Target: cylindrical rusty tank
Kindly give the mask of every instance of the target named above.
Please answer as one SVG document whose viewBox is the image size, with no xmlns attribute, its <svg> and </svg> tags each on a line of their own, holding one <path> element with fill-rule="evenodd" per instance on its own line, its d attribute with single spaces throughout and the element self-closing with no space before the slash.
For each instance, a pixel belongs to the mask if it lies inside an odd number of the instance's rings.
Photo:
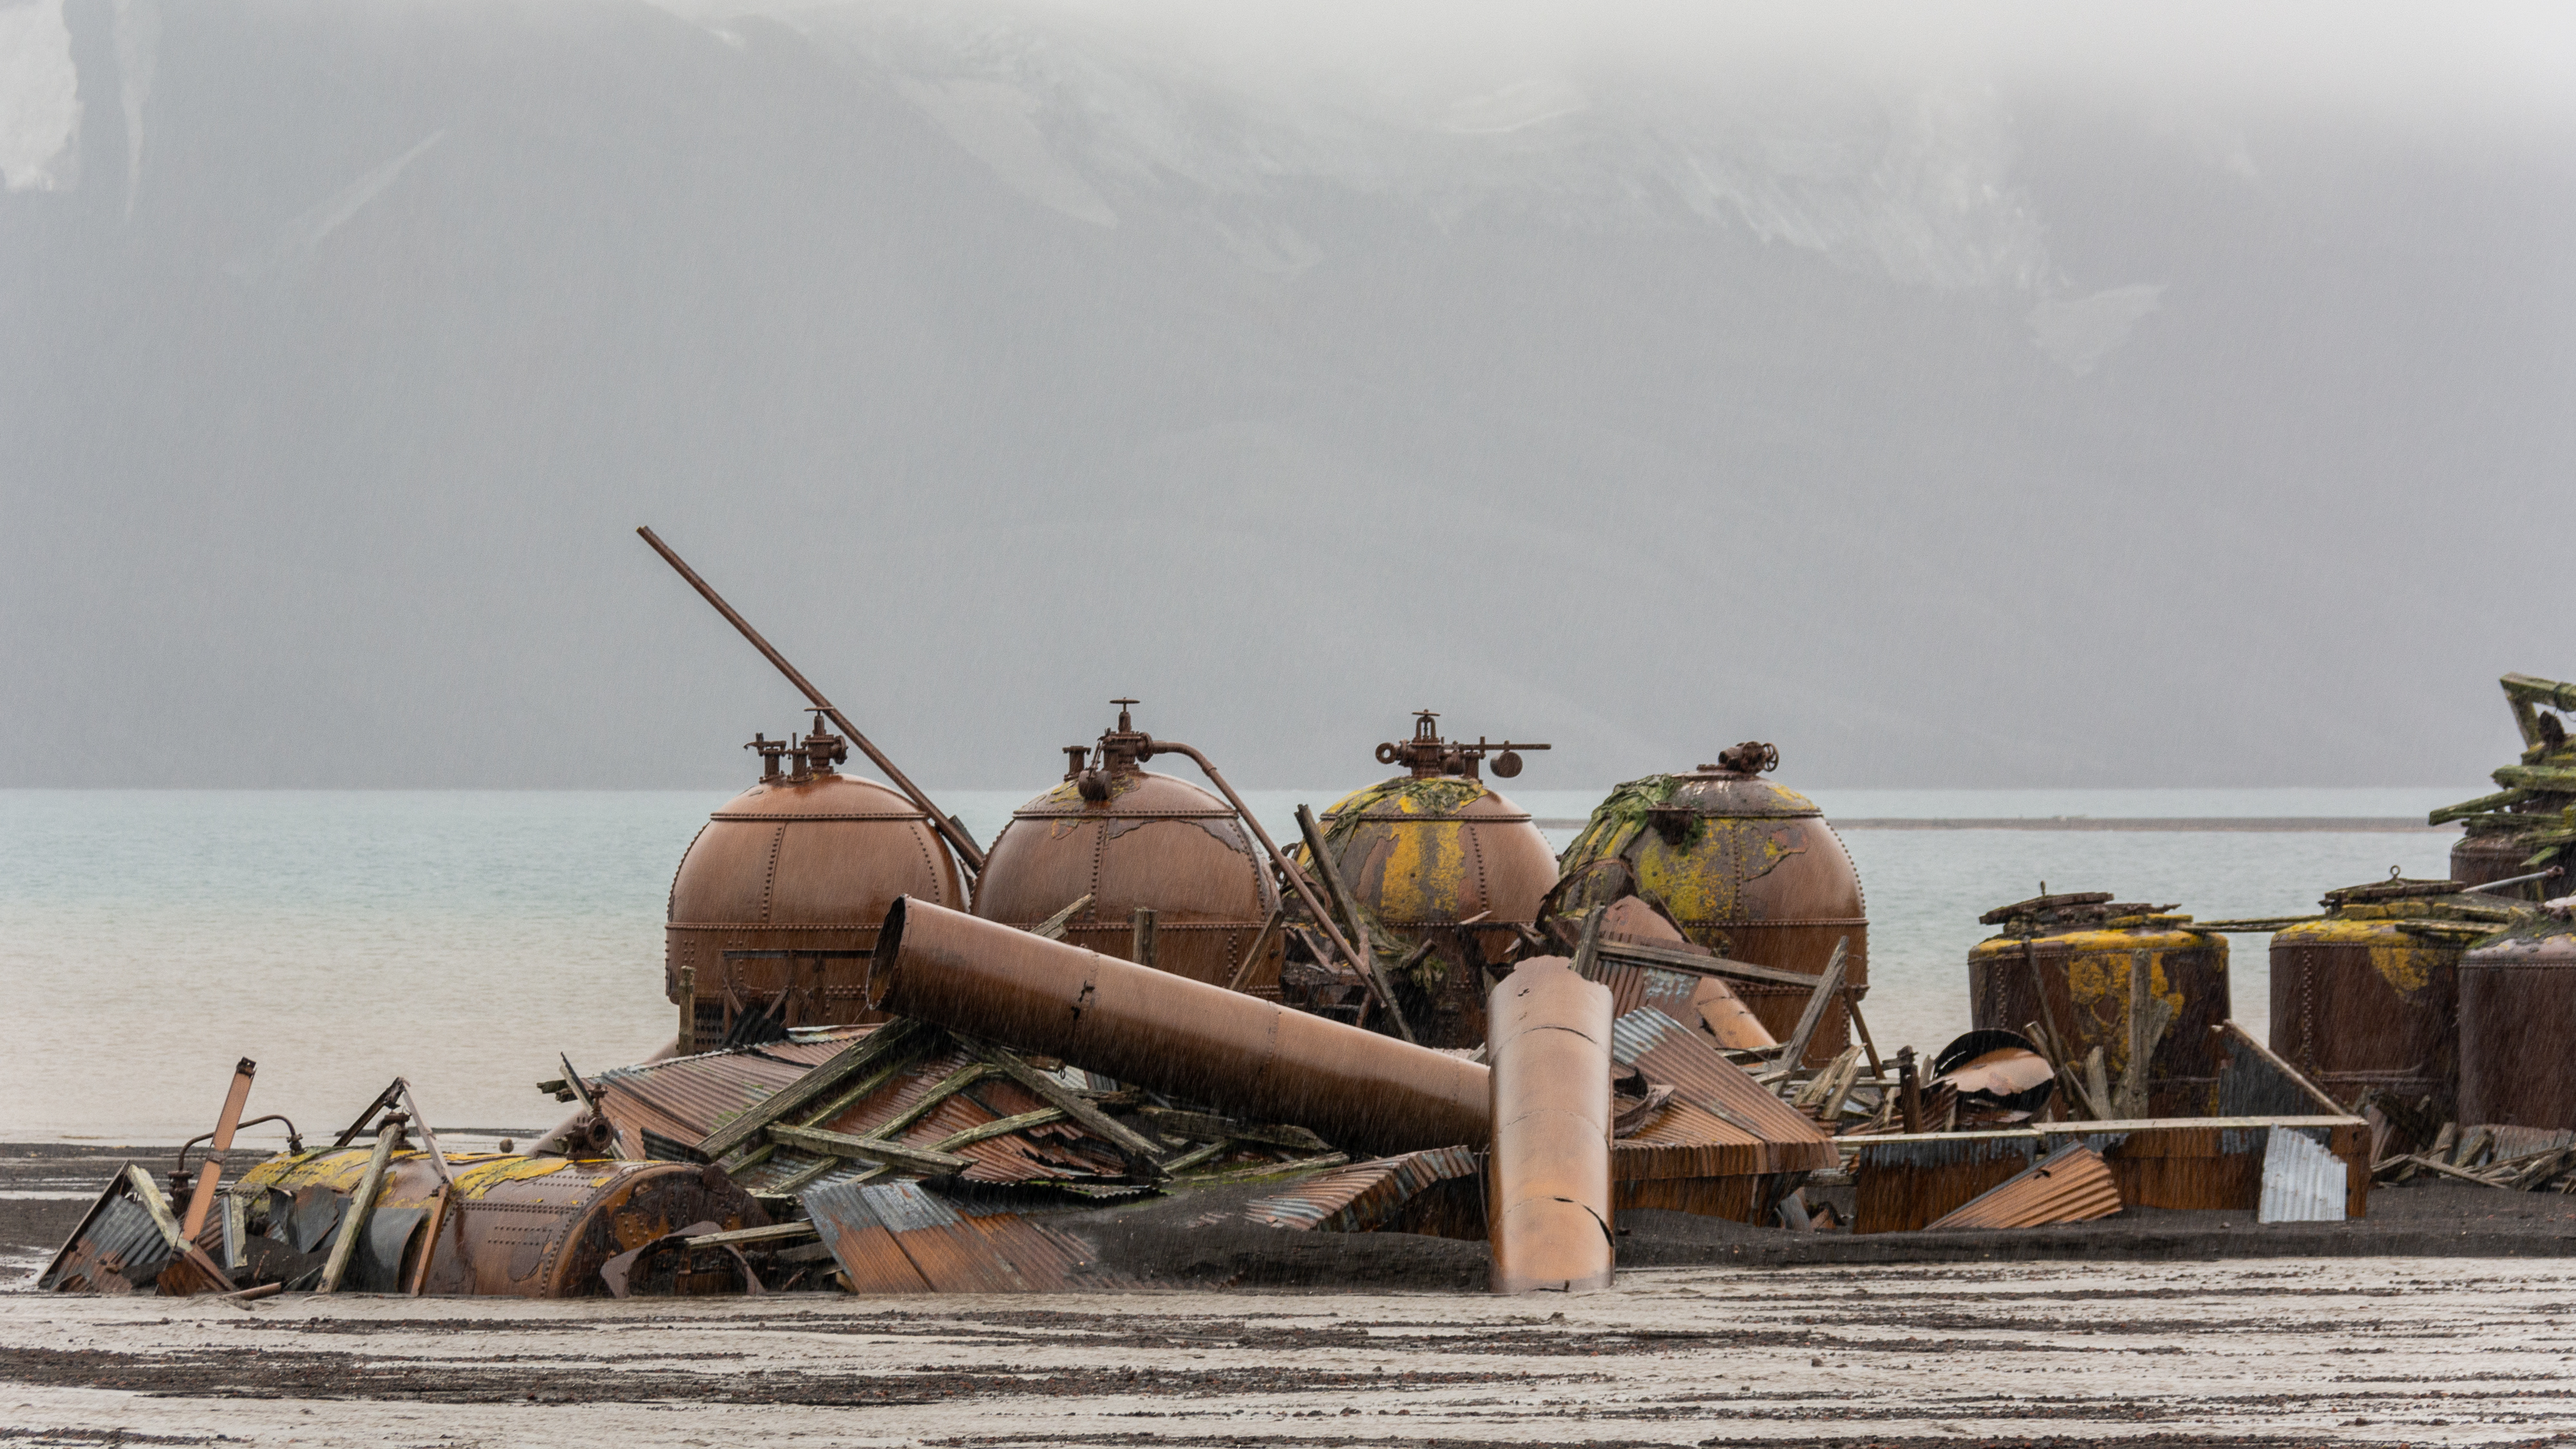
<svg viewBox="0 0 2576 1449">
<path fill-rule="evenodd" d="M 2560 916 L 2544 915 L 2541 919 L 2467 951 L 2459 965 L 2459 1069 L 2458 1120 L 2463 1126 L 2510 1125 L 2551 1129 L 2576 1129 L 2576 1072 L 2568 1068 L 2569 1043 L 2576 1042 L 2576 927 Z"/>
<path fill-rule="evenodd" d="M 2531 817 L 2500 813 L 2470 818 L 2466 831 L 2450 851 L 2450 878 L 2465 888 L 2532 874 L 2536 868 L 2528 862 L 2541 847 L 2526 837 L 2528 831 L 2560 824 L 2560 818 L 2554 814 Z M 2495 899 L 2537 901 L 2545 898 L 2554 883 L 2535 881 L 2491 893 Z"/>
<path fill-rule="evenodd" d="M 1411 738 L 1377 746 L 1379 763 L 1404 765 L 1408 772 L 1350 794 L 1324 812 L 1319 822 L 1337 871 L 1369 923 L 1374 950 L 1390 973 L 1417 1041 L 1436 1047 L 1477 1046 L 1485 1041 L 1486 967 L 1502 964 L 1556 879 L 1554 854 L 1530 815 L 1481 779 L 1483 761 L 1491 755 L 1497 774 L 1510 779 L 1521 769 L 1518 751 L 1546 745 L 1442 740 L 1434 712 L 1419 711 Z M 1312 866 L 1302 846 L 1297 853 L 1301 866 Z"/>
<path fill-rule="evenodd" d="M 1279 900 L 1271 869 L 1233 809 L 1215 794 L 1183 779 L 1142 769 L 1152 738 L 1132 725 L 1131 700 L 1119 700 L 1118 724 L 1093 747 L 1065 746 L 1070 765 L 1060 785 L 1019 808 L 994 842 L 976 887 L 973 914 L 1024 929 L 1040 924 L 1087 895 L 1090 903 L 1069 922 L 1061 939 L 1120 959 L 1134 959 L 1136 908 L 1155 911 L 1151 966 L 1192 979 L 1276 997 L 1281 934 L 1262 930 Z M 1257 944 L 1261 959 L 1244 960 Z"/>
<path fill-rule="evenodd" d="M 1569 907 L 1607 902 L 1630 888 L 1662 907 L 1691 940 L 1738 961 L 1813 974 L 1826 970 L 1837 942 L 1848 940 L 1846 981 L 1853 1001 L 1865 995 L 1868 983 L 1868 925 L 1860 878 L 1838 836 L 1811 799 L 1762 777 L 1779 762 L 1775 747 L 1749 741 L 1719 753 L 1719 763 L 1623 783 L 1599 806 L 1559 862 Z M 1790 985 L 1738 982 L 1733 987 L 1777 1038 L 1788 1039 L 1805 1004 L 1806 993 Z M 1850 1040 L 1849 1013 L 1837 1006 L 1811 1038 L 1808 1063 L 1830 1061 Z"/>
<path fill-rule="evenodd" d="M 2373 1087 L 2410 1099 L 2430 1098 L 2435 1120 L 2452 1120 L 2457 1093 L 2458 979 L 2459 959 L 2471 943 L 2500 926 L 2510 910 L 2492 898 L 2461 896 L 2462 882 L 2393 879 L 2330 892 L 2321 901 L 2326 918 L 2289 925 L 2271 937 L 2270 1047 L 2334 1098 L 2348 1106 Z"/>
<path fill-rule="evenodd" d="M 955 860 L 924 811 L 891 787 L 834 770 L 848 756 L 845 741 L 820 729 L 812 733 L 795 742 L 757 738 L 747 746 L 762 755 L 762 779 L 714 813 L 687 850 L 670 887 L 666 930 L 666 999 L 680 1003 L 685 986 L 693 992 L 692 1028 L 682 1052 L 713 1047 L 749 1012 L 775 1015 L 781 1027 L 866 1021 L 864 973 L 878 923 L 895 898 L 906 895 L 963 907 L 966 895 Z"/>
<path fill-rule="evenodd" d="M 1971 949 L 1968 960 L 1973 1024 L 1976 1028 L 2019 1032 L 2036 1021 L 2079 1062 L 2096 1046 L 2103 1050 L 2107 1078 L 2116 1086 L 2127 1071 L 2129 1056 L 2129 996 L 2133 960 L 2145 953 L 2149 990 L 2174 1010 L 2150 1057 L 2147 1076 L 2148 1111 L 2151 1116 L 2205 1116 L 2215 1111 L 2219 1058 L 2210 1029 L 2231 1017 L 2227 942 L 2222 935 L 2192 929 L 2191 918 L 2164 906 L 2113 902 L 2108 892 L 2044 895 L 1985 913 L 1980 922 L 2003 929 Z"/>
<path fill-rule="evenodd" d="M 609 1295 L 599 1270 L 615 1257 L 697 1224 L 712 1223 L 724 1231 L 768 1223 L 756 1200 L 715 1169 L 695 1164 L 466 1154 L 449 1156 L 457 1185 L 442 1204 L 440 1180 L 426 1152 L 406 1151 L 393 1156 L 345 1287 L 357 1291 L 417 1291 L 433 1295 L 479 1295 L 553 1298 Z M 253 1168 L 231 1191 L 250 1198 L 251 1261 L 294 1282 L 306 1259 L 319 1268 L 325 1241 L 343 1219 L 372 1153 L 359 1147 L 280 1156 Z M 679 1292 L 742 1292 L 737 1274 L 720 1274 L 727 1282 L 685 1280 L 660 1286 Z"/>
<path fill-rule="evenodd" d="M 1575 973 L 1562 957 L 1528 959 L 1492 988 L 1488 1011 L 1493 1024 L 1488 1081 L 1492 1127 L 1488 1224 L 1494 1292 L 1583 1291 L 1612 1287 L 1615 1258 L 1612 1174 L 1612 994 Z"/>
</svg>

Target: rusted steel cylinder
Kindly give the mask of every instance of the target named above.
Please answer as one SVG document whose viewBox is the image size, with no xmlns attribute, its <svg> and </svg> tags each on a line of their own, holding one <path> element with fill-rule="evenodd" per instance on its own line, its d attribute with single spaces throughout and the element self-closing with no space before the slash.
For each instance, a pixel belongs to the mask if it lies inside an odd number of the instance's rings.
<svg viewBox="0 0 2576 1449">
<path fill-rule="evenodd" d="M 1263 1120 L 1305 1126 L 1345 1149 L 1386 1154 L 1484 1141 L 1489 1131 L 1486 1067 L 1242 994 L 1141 966 L 917 900 L 898 900 L 883 923 L 870 972 L 873 1006 L 1026 1051 L 1053 1056 L 1095 1072 Z"/>
<path fill-rule="evenodd" d="M 2272 936 L 2270 947 L 2270 1047 L 2339 1102 L 2349 1103 L 2376 1086 L 2409 1097 L 2433 1097 L 2436 1115 L 2449 1120 L 2457 1090 L 2458 970 L 2465 943 L 2405 932 L 2394 915 L 2388 918 L 2332 918 L 2293 925 Z"/>
<path fill-rule="evenodd" d="M 2220 935 L 2193 929 L 2190 916 L 2094 902 L 2067 909 L 1987 922 L 2007 927 L 1968 953 L 1973 1027 L 2019 1031 L 2039 1022 L 2080 1059 L 2095 1046 L 2103 1049 L 2108 1076 L 2117 1082 L 2127 1070 L 2130 970 L 2137 953 L 2147 954 L 2149 990 L 2174 1008 L 2170 1023 L 2151 1053 L 2146 1077 L 2151 1116 L 2198 1116 L 2215 1111 L 2219 1061 L 2210 1029 L 2231 1016 L 2227 941 Z"/>
<path fill-rule="evenodd" d="M 698 1164 L 475 1155 L 451 1156 L 457 1185 L 442 1198 L 442 1184 L 425 1152 L 395 1153 L 379 1191 L 348 1287 L 366 1291 L 393 1291 L 413 1283 L 425 1294 L 555 1298 L 607 1295 L 598 1269 L 612 1257 L 698 1223 L 713 1222 L 723 1229 L 765 1225 L 766 1216 L 752 1197 L 721 1174 Z M 266 1237 L 287 1237 L 318 1208 L 324 1227 L 345 1213 L 371 1155 L 364 1147 L 273 1158 L 253 1169 L 232 1191 L 260 1197 Z M 740 1291 L 739 1282 L 693 1291 Z"/>
<path fill-rule="evenodd" d="M 1543 1290 L 1583 1291 L 1611 1286 L 1615 1256 L 1612 1236 L 1610 1055 L 1613 1000 L 1610 991 L 1577 975 L 1562 957 L 1524 960 L 1488 997 L 1492 1137 L 1490 1233 L 1494 1292 L 1512 1294 Z"/>
<path fill-rule="evenodd" d="M 2576 1040 L 2576 935 L 2521 935 L 2475 948 L 2459 964 L 2459 1068 L 2458 1121 L 2463 1125 L 2512 1125 L 2556 1129 L 2576 1128 L 2576 1073 L 2567 1068 L 2568 1043 Z"/>
</svg>

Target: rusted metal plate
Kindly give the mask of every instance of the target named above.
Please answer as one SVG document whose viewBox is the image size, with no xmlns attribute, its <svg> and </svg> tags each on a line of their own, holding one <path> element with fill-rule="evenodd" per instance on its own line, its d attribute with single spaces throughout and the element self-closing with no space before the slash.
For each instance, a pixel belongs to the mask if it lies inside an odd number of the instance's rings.
<svg viewBox="0 0 2576 1449">
<path fill-rule="evenodd" d="M 1492 1209 L 1489 1214 L 1494 1292 L 1512 1294 L 1548 1289 L 1580 1291 L 1611 1286 L 1615 1256 L 1612 1230 L 1610 1066 L 1612 1022 L 1609 991 L 1578 976 L 1565 959 L 1544 957 L 1521 962 L 1489 995 L 1492 1120 Z"/>
<path fill-rule="evenodd" d="M 1867 992 L 1867 913 L 1860 881 L 1845 848 L 1812 800 L 1761 775 L 1776 752 L 1736 748 L 1724 762 L 1622 784 L 1595 812 L 1560 862 L 1567 880 L 1588 872 L 1568 893 L 1568 904 L 1606 903 L 1629 887 L 1665 910 L 1690 940 L 1736 960 L 1813 975 L 1824 971 L 1838 941 L 1848 939 L 1848 982 L 1855 1000 Z M 1729 983 L 1775 1039 L 1786 1039 L 1806 1003 L 1796 988 L 1763 983 Z M 1848 1011 L 1839 1001 L 1809 1043 L 1807 1064 L 1830 1062 L 1850 1041 Z"/>
<path fill-rule="evenodd" d="M 796 772 L 770 775 L 716 812 L 685 853 L 670 889 L 666 930 L 666 995 L 676 1003 L 684 981 L 694 981 L 693 1027 L 683 1052 L 715 1045 L 742 1014 L 774 1007 L 787 1027 L 866 1020 L 864 970 L 877 923 L 896 896 L 909 895 L 959 907 L 968 899 L 954 858 L 925 813 L 899 792 L 874 781 L 810 766 L 800 758 Z M 727 951 L 786 952 L 784 956 L 726 960 Z"/>
<path fill-rule="evenodd" d="M 2568 1065 L 2571 1043 L 2576 1043 L 2576 935 L 2521 935 L 2467 952 L 2459 965 L 2459 1122 L 2466 1124 L 2494 1124 L 2555 1129 L 2576 1127 L 2576 1074 Z M 2541 929 L 2565 932 L 2565 923 L 2553 923 Z"/>
<path fill-rule="evenodd" d="M 1832 1139 L 1810 1118 L 1797 1111 L 1728 1060 L 1708 1038 L 1651 1006 L 1621 1015 L 1612 1025 L 1612 1055 L 1619 1063 L 1636 1067 L 1654 1082 L 1676 1088 L 1676 1102 L 1692 1105 L 1717 1120 L 1718 1128 L 1689 1128 L 1696 1136 L 1681 1138 L 1687 1118 L 1674 1118 L 1674 1139 L 1712 1142 L 1734 1149 L 1722 1158 L 1726 1175 L 1817 1170 L 1836 1166 L 1839 1160 Z M 1651 1129 L 1628 1140 L 1651 1139 Z"/>
<path fill-rule="evenodd" d="M 1854 1234 L 1919 1230 L 2027 1170 L 2039 1156 L 2040 1140 L 2035 1133 L 2005 1132 L 1856 1138 L 1851 1169 L 1855 1187 Z"/>
<path fill-rule="evenodd" d="M 874 1185 L 845 1185 L 809 1191 L 802 1199 L 824 1241 L 845 1273 L 850 1291 L 867 1294 L 1091 1291 L 1127 1286 L 1126 1279 L 1100 1268 L 1087 1246 L 1064 1232 L 1016 1213 L 952 1204 L 909 1182 Z"/>
<path fill-rule="evenodd" d="M 1972 1021 L 1977 1028 L 2017 1031 L 2036 1021 L 2059 1039 L 2078 1060 L 2096 1046 L 2102 1048 L 2107 1074 L 2116 1083 L 2127 1071 L 2129 983 L 2133 955 L 2147 955 L 2150 992 L 2166 1001 L 2175 1013 L 2148 1061 L 2148 1111 L 2161 1117 L 2203 1114 L 2214 1111 L 2217 1065 L 2209 1032 L 2231 1016 L 2227 942 L 2223 936 L 2191 929 L 2188 918 L 2140 909 L 2136 915 L 2110 917 L 2098 928 L 2049 929 L 2043 922 L 2037 934 L 2003 933 L 1978 944 L 1969 954 Z"/>
<path fill-rule="evenodd" d="M 1927 1231 L 2024 1228 L 2091 1220 L 2119 1213 L 2122 1201 L 2115 1174 L 2099 1153 L 2079 1143 L 2061 1147 L 2022 1172 L 1988 1190 L 1925 1226 Z"/>
<path fill-rule="evenodd" d="M 715 1222 L 723 1231 L 767 1224 L 755 1201 L 716 1170 L 692 1164 L 488 1155 L 450 1155 L 457 1182 L 437 1213 L 442 1185 L 426 1153 L 404 1151 L 393 1156 L 371 1216 L 386 1229 L 361 1247 L 353 1286 L 385 1291 L 415 1281 L 426 1294 L 543 1297 L 598 1296 L 609 1292 L 598 1271 L 610 1258 L 656 1241 L 690 1224 Z M 268 1237 L 298 1236 L 297 1251 L 318 1253 L 339 1218 L 318 1237 L 294 1227 L 294 1204 L 344 1199 L 357 1189 L 370 1153 L 356 1148 L 274 1158 L 247 1173 L 239 1188 L 263 1203 L 253 1229 Z M 438 1236 L 429 1241 L 423 1226 L 435 1219 Z"/>
<path fill-rule="evenodd" d="M 1342 1232 L 1402 1231 L 1421 1232 L 1424 1228 L 1406 1223 L 1407 1213 L 1423 1195 L 1446 1183 L 1460 1183 L 1472 1193 L 1481 1185 L 1477 1149 L 1462 1145 L 1363 1162 L 1307 1178 L 1276 1194 L 1246 1204 L 1243 1215 L 1250 1220 L 1288 1229 Z M 1446 1236 L 1483 1236 L 1481 1209 L 1474 1232 L 1440 1234 Z"/>
<path fill-rule="evenodd" d="M 1146 968 L 921 902 L 905 901 L 889 915 L 872 970 L 878 1007 L 1258 1120 L 1302 1126 L 1351 1151 L 1391 1153 L 1483 1141 L 1490 1134 L 1485 1067 L 1235 992 Z"/>
</svg>

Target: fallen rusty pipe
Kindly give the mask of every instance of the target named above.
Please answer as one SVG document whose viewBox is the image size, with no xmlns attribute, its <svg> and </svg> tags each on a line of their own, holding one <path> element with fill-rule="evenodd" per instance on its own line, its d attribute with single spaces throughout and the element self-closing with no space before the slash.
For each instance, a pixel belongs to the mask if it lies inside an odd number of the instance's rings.
<svg viewBox="0 0 2576 1449">
<path fill-rule="evenodd" d="M 1507 1295 L 1543 1290 L 1584 1291 L 1611 1286 L 1615 1256 L 1612 1232 L 1610 1063 L 1612 996 L 1607 988 L 1582 979 L 1564 958 L 1544 957 L 1522 962 L 1491 990 L 1488 1002 L 1492 1142 L 1490 1230 L 1493 1291 Z"/>
<path fill-rule="evenodd" d="M 1260 1120 L 1307 1127 L 1348 1151 L 1387 1154 L 1485 1141 L 1490 1131 L 1487 1069 L 1473 1063 L 1212 985 L 1163 973 L 907 897 L 896 900 L 880 929 L 869 975 L 871 1008 L 927 1022 Z M 1598 1084 L 1606 1102 L 1606 1067 Z"/>
</svg>

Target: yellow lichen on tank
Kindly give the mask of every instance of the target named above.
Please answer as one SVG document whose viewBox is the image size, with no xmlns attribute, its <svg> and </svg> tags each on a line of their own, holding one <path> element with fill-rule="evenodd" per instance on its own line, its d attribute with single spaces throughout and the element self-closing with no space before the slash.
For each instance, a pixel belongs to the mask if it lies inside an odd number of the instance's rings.
<svg viewBox="0 0 2576 1449">
<path fill-rule="evenodd" d="M 2374 970 L 2395 991 L 2408 998 L 2426 989 L 2445 955 L 2456 953 L 2457 949 L 2428 945 L 2400 931 L 2386 919 L 2327 919 L 2295 924 L 2275 934 L 2273 944 L 2358 946 L 2366 950 Z"/>
<path fill-rule="evenodd" d="M 1743 913 L 1743 886 L 1777 868 L 1781 862 L 1804 851 L 1801 825 L 1760 818 L 1703 817 L 1691 835 L 1692 844 L 1676 849 L 1657 834 L 1645 834 L 1632 860 L 1640 892 L 1662 903 L 1678 921 L 1693 922 L 1738 919 Z"/>
<path fill-rule="evenodd" d="M 1390 849 L 1381 874 L 1378 913 L 1395 921 L 1454 919 L 1461 915 L 1466 882 L 1465 824 L 1437 820 L 1390 830 Z"/>
<path fill-rule="evenodd" d="M 2128 1065 L 2127 1019 L 2132 958 L 2139 950 L 2148 952 L 2148 991 L 2165 1001 L 2179 1019 L 2185 1007 L 2184 993 L 2166 979 L 2165 952 L 2200 949 L 2210 944 L 2205 938 L 2182 932 L 2072 932 L 2055 938 L 2070 950 L 2064 961 L 2069 995 L 2077 1011 L 2089 1018 L 2090 1028 L 2081 1034 L 2102 1042 L 2106 1067 L 2116 1078 Z M 2223 940 L 2216 943 L 2222 953 L 2225 948 Z"/>
<path fill-rule="evenodd" d="M 458 1172 L 456 1185 L 460 1196 L 470 1200 L 479 1199 L 504 1183 L 542 1178 L 579 1166 L 600 1167 L 604 1162 L 577 1163 L 574 1159 L 558 1157 L 511 1157 L 490 1159 Z M 574 1201 L 607 1179 L 583 1174 L 562 1184 L 568 1191 L 567 1201 Z"/>
</svg>

